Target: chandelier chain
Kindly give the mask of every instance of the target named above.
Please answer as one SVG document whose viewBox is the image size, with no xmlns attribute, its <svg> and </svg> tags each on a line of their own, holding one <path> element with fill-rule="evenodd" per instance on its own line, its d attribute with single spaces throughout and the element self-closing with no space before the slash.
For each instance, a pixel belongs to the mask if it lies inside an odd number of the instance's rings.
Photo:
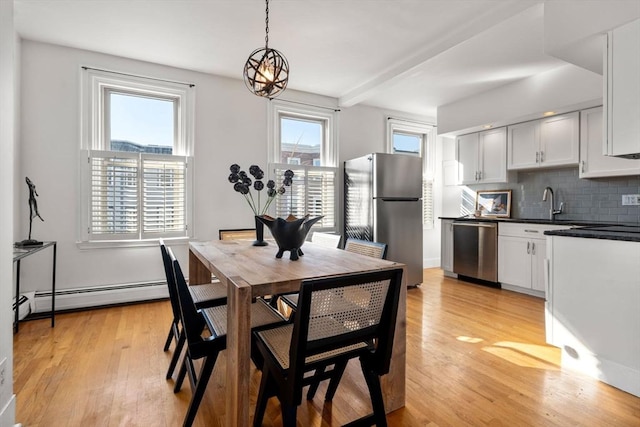
<svg viewBox="0 0 640 427">
<path fill-rule="evenodd" d="M 266 9 L 265 11 L 266 15 L 265 22 L 266 26 L 265 33 L 265 48 L 269 49 L 268 48 L 269 36 L 269 2 L 270 1 L 266 0 Z"/>
</svg>

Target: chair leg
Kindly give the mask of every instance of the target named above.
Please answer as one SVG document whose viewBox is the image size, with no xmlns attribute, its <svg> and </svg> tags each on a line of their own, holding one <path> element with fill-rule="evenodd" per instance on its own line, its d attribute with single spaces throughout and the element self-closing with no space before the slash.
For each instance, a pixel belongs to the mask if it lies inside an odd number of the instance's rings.
<svg viewBox="0 0 640 427">
<path fill-rule="evenodd" d="M 173 355 L 166 375 L 166 380 L 170 379 L 173 375 L 176 366 L 183 348 L 186 339 L 185 335 L 182 330 L 179 335 L 177 344 Z"/>
<path fill-rule="evenodd" d="M 345 360 L 338 363 L 334 366 L 334 373 L 331 378 L 329 384 L 325 397 L 325 401 L 332 401 L 333 398 L 337 390 L 339 384 L 347 365 L 348 361 Z"/>
<path fill-rule="evenodd" d="M 297 406 L 289 403 L 285 404 L 281 403 L 281 407 L 283 418 L 283 427 L 296 427 L 297 415 Z"/>
<path fill-rule="evenodd" d="M 175 320 L 173 320 L 170 328 L 169 333 L 167 338 L 163 349 L 165 352 L 169 350 L 170 345 L 174 336 L 174 330 Z"/>
<path fill-rule="evenodd" d="M 267 366 L 263 366 L 261 381 L 256 403 L 253 424 L 254 427 L 261 427 L 268 401 L 272 394 L 270 391 L 271 387 L 270 382 L 270 375 Z"/>
<path fill-rule="evenodd" d="M 365 361 L 361 360 L 361 366 L 369 391 L 373 409 L 373 416 L 377 427 L 386 427 L 387 423 L 383 397 L 380 383 L 380 379 L 377 373 L 367 365 Z"/>
<path fill-rule="evenodd" d="M 199 379 L 196 384 L 183 425 L 185 427 L 191 427 L 202 399 L 217 359 L 218 353 L 216 352 L 205 358 L 199 375 Z"/>
<path fill-rule="evenodd" d="M 183 363 L 181 365 L 180 371 L 179 371 L 174 388 L 174 393 L 178 393 L 180 390 L 184 379 L 186 374 L 187 368 L 186 363 L 187 365 L 187 358 L 188 356 L 185 352 L 185 355 L 183 359 Z"/>
<path fill-rule="evenodd" d="M 325 370 L 325 366 L 322 366 L 317 369 L 316 370 L 308 391 L 306 399 L 311 401 L 314 397 L 319 385 L 321 381 L 318 377 L 321 377 Z"/>
</svg>

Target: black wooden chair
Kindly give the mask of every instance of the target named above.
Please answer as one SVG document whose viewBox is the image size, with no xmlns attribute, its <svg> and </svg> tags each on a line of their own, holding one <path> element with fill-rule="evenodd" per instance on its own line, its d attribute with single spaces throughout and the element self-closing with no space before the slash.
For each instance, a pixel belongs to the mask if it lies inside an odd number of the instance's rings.
<svg viewBox="0 0 640 427">
<path fill-rule="evenodd" d="M 173 317 L 167 338 L 164 347 L 164 351 L 168 351 L 172 342 L 175 341 L 175 348 L 166 376 L 166 380 L 172 377 L 184 345 L 185 339 L 181 320 L 181 316 L 172 265 L 164 242 L 161 238 L 159 242 L 172 310 Z M 193 300 L 199 308 L 210 307 L 223 304 L 226 304 L 227 292 L 225 286 L 218 282 L 209 284 L 200 285 L 196 285 L 189 287 Z"/>
<path fill-rule="evenodd" d="M 344 250 L 351 252 L 382 259 L 386 258 L 387 244 L 383 243 L 369 241 L 349 238 L 346 242 Z M 280 296 L 281 301 L 291 309 L 291 315 L 295 314 L 297 307 L 298 297 L 298 293 L 293 293 Z"/>
<path fill-rule="evenodd" d="M 171 261 L 179 303 L 183 328 L 186 337 L 187 349 L 174 389 L 176 393 L 180 391 L 184 378 L 188 374 L 191 385 L 192 395 L 188 410 L 184 420 L 184 426 L 191 426 L 195 418 L 199 406 L 216 362 L 218 354 L 226 348 L 226 324 L 227 305 L 221 305 L 198 310 L 195 305 L 181 269 L 171 250 L 167 250 Z M 256 330 L 266 327 L 286 323 L 285 319 L 261 299 L 251 305 L 251 327 Z M 203 359 L 200 372 L 196 374 L 193 360 Z M 203 333 L 206 324 L 211 335 L 204 337 Z"/>
<path fill-rule="evenodd" d="M 301 403 L 303 386 L 312 385 L 306 399 L 312 399 L 320 381 L 330 379 L 325 399 L 331 402 L 349 359 L 359 358 L 361 366 L 369 391 L 374 412 L 350 424 L 386 426 L 386 418 L 379 377 L 389 372 L 402 277 L 402 269 L 392 270 L 305 281 L 301 285 L 298 309 L 294 323 L 255 332 L 256 344 L 264 360 L 261 382 L 254 419 L 254 426 L 261 426 L 268 400 L 272 396 L 277 396 L 281 404 L 284 427 L 295 427 L 297 406 Z M 315 371 L 314 375 L 305 377 L 305 372 Z"/>
</svg>

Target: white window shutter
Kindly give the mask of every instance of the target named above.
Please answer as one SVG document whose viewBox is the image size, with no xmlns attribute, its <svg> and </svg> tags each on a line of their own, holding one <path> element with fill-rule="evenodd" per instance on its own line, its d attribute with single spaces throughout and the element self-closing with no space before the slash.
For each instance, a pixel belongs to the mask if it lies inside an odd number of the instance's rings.
<svg viewBox="0 0 640 427">
<path fill-rule="evenodd" d="M 323 215 L 325 217 L 314 226 L 318 229 L 336 231 L 336 204 L 337 168 L 280 164 L 275 164 L 271 166 L 277 189 L 280 185 L 285 171 L 290 168 L 294 173 L 292 186 L 285 187 L 285 194 L 277 196 L 274 204 L 274 215 L 285 218 L 290 214 L 300 218 L 308 213 L 312 217 Z"/>
<path fill-rule="evenodd" d="M 433 180 L 423 178 L 422 206 L 423 214 L 423 228 L 433 228 L 434 223 L 433 210 Z"/>
<path fill-rule="evenodd" d="M 90 190 L 89 223 L 88 231 L 92 240 L 126 239 L 135 238 L 139 235 L 139 159 L 139 154 L 135 153 L 100 151 L 91 151 L 89 160 L 90 166 Z"/>
<path fill-rule="evenodd" d="M 182 156 L 162 156 L 146 154 L 142 154 L 142 201 L 143 233 L 142 238 L 151 238 L 159 236 L 168 237 L 175 236 L 184 236 L 186 231 L 186 194 L 187 172 L 187 159 Z"/>
</svg>

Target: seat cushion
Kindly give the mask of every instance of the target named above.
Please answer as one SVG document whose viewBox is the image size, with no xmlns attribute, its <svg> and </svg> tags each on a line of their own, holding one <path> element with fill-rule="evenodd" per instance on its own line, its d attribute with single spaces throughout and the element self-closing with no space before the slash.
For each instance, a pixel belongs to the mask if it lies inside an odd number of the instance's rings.
<svg viewBox="0 0 640 427">
<path fill-rule="evenodd" d="M 289 352 L 291 344 L 291 340 L 293 329 L 293 324 L 286 324 L 286 325 L 257 332 L 258 336 L 268 349 L 273 357 L 279 365 L 282 370 L 287 370 L 290 364 L 289 357 Z M 367 342 L 360 342 L 347 346 L 310 356 L 306 358 L 305 363 L 310 364 L 320 362 L 337 356 L 359 351 L 368 348 Z"/>
<path fill-rule="evenodd" d="M 256 329 L 267 326 L 285 322 L 284 317 L 262 299 L 259 299 L 251 305 L 251 328 Z M 201 310 L 212 335 L 218 337 L 227 334 L 227 305 L 220 305 L 220 306 L 205 308 Z"/>
</svg>

